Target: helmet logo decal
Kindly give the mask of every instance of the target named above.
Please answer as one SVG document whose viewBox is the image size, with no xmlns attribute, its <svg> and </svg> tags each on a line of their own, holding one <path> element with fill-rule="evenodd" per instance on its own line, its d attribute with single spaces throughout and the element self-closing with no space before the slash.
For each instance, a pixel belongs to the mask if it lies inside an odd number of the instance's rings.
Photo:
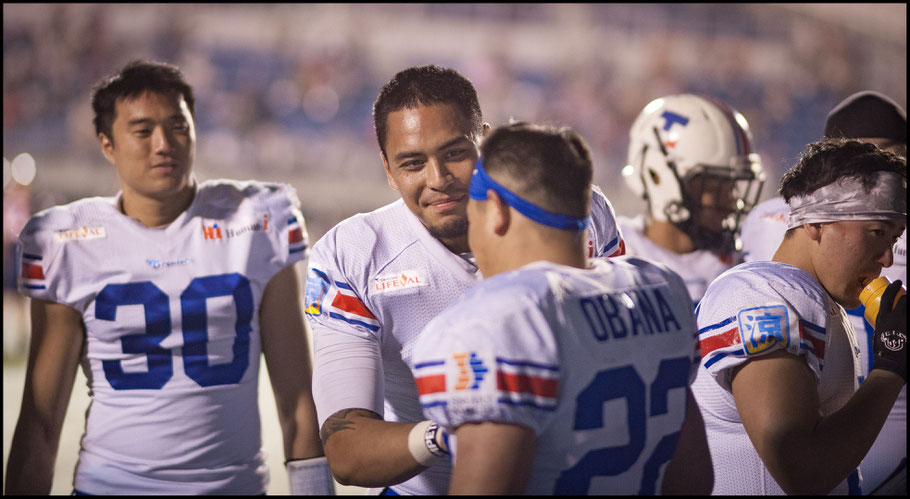
<svg viewBox="0 0 910 499">
<path fill-rule="evenodd" d="M 678 124 L 685 127 L 689 122 L 689 118 L 669 111 L 665 111 L 660 115 L 665 121 L 663 128 L 665 132 L 671 129 L 674 124 Z M 665 143 L 666 147 L 674 148 L 678 140 L 677 136 L 667 139 Z M 677 134 L 671 134 L 671 136 L 675 136 Z M 660 140 L 659 134 L 658 139 Z"/>
<path fill-rule="evenodd" d="M 666 111 L 660 116 L 666 120 L 662 130 L 667 131 L 672 127 L 673 124 L 679 124 L 683 126 L 687 125 L 689 121 L 689 118 L 683 116 L 670 111 Z"/>
</svg>

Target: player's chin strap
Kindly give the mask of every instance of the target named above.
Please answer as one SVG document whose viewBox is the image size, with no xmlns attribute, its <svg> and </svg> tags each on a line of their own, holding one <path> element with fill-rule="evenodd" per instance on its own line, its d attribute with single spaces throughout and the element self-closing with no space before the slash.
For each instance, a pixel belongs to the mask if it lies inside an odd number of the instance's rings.
<svg viewBox="0 0 910 499">
<path fill-rule="evenodd" d="M 448 440 L 448 436 L 443 428 L 428 420 L 419 423 L 413 427 L 408 436 L 408 448 L 415 460 L 420 464 L 424 466 L 429 466 L 439 457 L 449 455 Z"/>
<path fill-rule="evenodd" d="M 295 460 L 290 460 L 285 464 L 289 479 L 291 495 L 334 495 L 334 484 L 332 474 L 326 456 Z"/>
</svg>

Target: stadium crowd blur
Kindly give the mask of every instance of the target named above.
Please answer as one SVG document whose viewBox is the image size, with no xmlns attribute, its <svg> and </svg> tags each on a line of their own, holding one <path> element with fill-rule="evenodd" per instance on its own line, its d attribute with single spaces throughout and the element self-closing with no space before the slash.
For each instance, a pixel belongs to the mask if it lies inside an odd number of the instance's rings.
<svg viewBox="0 0 910 499">
<path fill-rule="evenodd" d="M 385 204 L 397 195 L 387 187 L 372 128 L 371 105 L 381 84 L 405 66 L 430 63 L 457 68 L 477 86 L 484 119 L 495 126 L 512 118 L 574 127 L 589 142 L 595 159 L 595 179 L 621 214 L 635 214 L 644 208 L 620 180 L 631 123 L 644 104 L 658 96 L 681 92 L 710 94 L 736 106 L 749 120 L 768 178 L 762 198 L 772 197 L 779 178 L 807 143 L 820 137 L 826 113 L 845 96 L 862 89 L 882 91 L 906 108 L 906 29 L 904 8 L 902 32 L 863 17 L 877 7 L 850 10 L 851 23 L 830 23 L 779 4 L 725 5 L 695 4 L 358 4 L 285 5 L 177 4 L 3 4 L 3 146 L 5 159 L 28 151 L 38 165 L 28 213 L 86 196 L 117 193 L 116 176 L 100 153 L 91 122 L 90 85 L 135 57 L 175 62 L 196 88 L 197 178 L 232 177 L 288 182 L 297 187 L 312 242 L 344 217 Z M 23 195 L 4 172 L 4 288 L 14 284 L 9 246 L 21 226 Z"/>
</svg>

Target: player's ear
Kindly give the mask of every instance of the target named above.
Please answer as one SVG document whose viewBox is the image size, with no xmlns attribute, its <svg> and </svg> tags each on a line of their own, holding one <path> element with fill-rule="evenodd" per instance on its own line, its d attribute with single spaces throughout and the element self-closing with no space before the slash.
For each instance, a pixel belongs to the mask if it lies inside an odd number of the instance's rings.
<svg viewBox="0 0 910 499">
<path fill-rule="evenodd" d="M 801 226 L 806 232 L 810 239 L 815 242 L 820 243 L 822 238 L 822 223 L 808 223 Z"/>
<path fill-rule="evenodd" d="M 105 157 L 112 165 L 115 164 L 113 154 L 113 150 L 114 146 L 112 140 L 107 137 L 104 133 L 99 133 L 98 137 L 101 149 Z"/>
<path fill-rule="evenodd" d="M 390 187 L 395 190 L 400 190 L 394 178 L 391 173 L 389 164 L 387 160 L 386 156 L 384 152 L 380 151 L 381 160 L 384 166 L 385 174 L 386 172 L 388 182 Z"/>
<path fill-rule="evenodd" d="M 487 220 L 490 225 L 490 229 L 498 236 L 503 236 L 507 231 L 511 222 L 510 218 L 511 214 L 509 205 L 500 197 L 496 191 L 490 189 L 487 193 L 489 203 Z"/>
</svg>

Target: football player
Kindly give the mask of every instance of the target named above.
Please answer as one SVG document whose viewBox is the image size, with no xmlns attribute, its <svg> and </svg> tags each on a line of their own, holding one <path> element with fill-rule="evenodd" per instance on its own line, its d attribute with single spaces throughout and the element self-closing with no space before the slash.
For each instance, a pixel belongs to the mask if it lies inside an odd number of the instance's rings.
<svg viewBox="0 0 910 499">
<path fill-rule="evenodd" d="M 699 360 L 695 319 L 686 288 L 679 276 L 661 265 L 634 257 L 586 259 L 581 234 L 588 221 L 592 164 L 588 147 L 579 135 L 567 128 L 560 129 L 522 124 L 495 129 L 483 142 L 471 183 L 468 210 L 470 247 L 485 278 L 428 324 L 415 345 L 412 363 L 422 406 L 431 419 L 449 432 L 454 465 L 450 494 L 526 494 L 543 495 L 687 493 L 702 495 L 711 491 L 711 466 L 702 419 L 689 389 Z"/>
<path fill-rule="evenodd" d="M 475 146 L 488 126 L 483 123 L 475 89 L 469 80 L 454 70 L 431 65 L 409 68 L 398 73 L 382 88 L 374 104 L 373 115 L 380 155 L 390 186 L 401 194 L 401 199 L 373 211 L 348 218 L 329 230 L 314 246 L 307 267 L 306 313 L 314 335 L 314 393 L 323 443 L 335 478 L 342 484 L 379 488 L 383 494 L 446 494 L 451 471 L 443 432 L 424 417 L 407 360 L 422 329 L 432 318 L 480 278 L 467 242 L 466 209 L 469 183 L 478 154 Z M 591 195 L 592 223 L 586 232 L 585 247 L 596 256 L 622 253 L 622 242 L 611 205 L 598 188 Z"/>
<path fill-rule="evenodd" d="M 647 214 L 632 218 L 620 216 L 619 223 L 626 242 L 627 254 L 648 258 L 666 265 L 684 279 L 694 304 L 698 302 L 713 279 L 737 262 L 739 220 L 757 202 L 764 179 L 760 158 L 753 147 L 751 131 L 743 115 L 716 98 L 680 93 L 655 99 L 644 108 L 631 127 L 627 163 L 621 172 L 630 188 L 647 202 Z"/>
<path fill-rule="evenodd" d="M 79 364 L 84 369 L 91 398 L 74 479 L 74 494 L 247 494 L 265 494 L 268 484 L 257 399 L 260 354 L 264 354 L 276 400 L 293 494 L 331 494 L 334 486 L 318 437 L 311 391 L 307 330 L 300 304 L 300 289 L 294 264 L 307 256 L 307 235 L 295 191 L 287 185 L 223 180 L 196 182 L 193 172 L 196 136 L 193 90 L 175 66 L 136 60 L 100 84 L 93 93 L 94 124 L 103 154 L 118 172 L 121 188 L 117 196 L 86 198 L 37 213 L 20 233 L 21 257 L 20 291 L 31 297 L 32 333 L 22 406 L 9 454 L 5 492 L 12 494 L 49 494 L 61 428 Z"/>
<path fill-rule="evenodd" d="M 845 137 L 876 144 L 883 149 L 906 157 L 906 118 L 904 110 L 888 97 L 874 91 L 862 91 L 850 96 L 833 109 L 826 118 L 824 137 Z M 901 391 L 881 432 L 860 466 L 863 493 L 906 493 L 906 387 Z M 775 197 L 758 204 L 746 218 L 742 228 L 743 255 L 744 261 L 771 260 L 783 237 L 789 221 L 789 207 L 781 197 Z M 862 377 L 868 376 L 873 364 L 873 350 L 874 327 L 864 319 L 865 306 L 861 305 L 857 308 L 847 310 L 861 351 Z M 906 284 L 906 230 L 893 247 L 893 265 L 882 269 L 881 274 L 894 281 L 899 279 Z"/>
<path fill-rule="evenodd" d="M 696 312 L 703 361 L 692 389 L 705 419 L 715 478 L 714 494 L 795 494 L 860 493 L 860 479 L 856 469 L 877 436 L 906 380 L 906 297 L 893 302 L 901 283 L 893 282 L 884 293 L 874 332 L 874 365 L 862 383 L 860 351 L 845 309 L 858 307 L 860 290 L 893 263 L 893 245 L 906 226 L 906 159 L 856 140 L 830 139 L 810 144 L 795 166 L 781 178 L 780 193 L 789 206 L 787 232 L 770 261 L 755 261 L 739 265 L 721 275 L 710 285 Z"/>
</svg>

